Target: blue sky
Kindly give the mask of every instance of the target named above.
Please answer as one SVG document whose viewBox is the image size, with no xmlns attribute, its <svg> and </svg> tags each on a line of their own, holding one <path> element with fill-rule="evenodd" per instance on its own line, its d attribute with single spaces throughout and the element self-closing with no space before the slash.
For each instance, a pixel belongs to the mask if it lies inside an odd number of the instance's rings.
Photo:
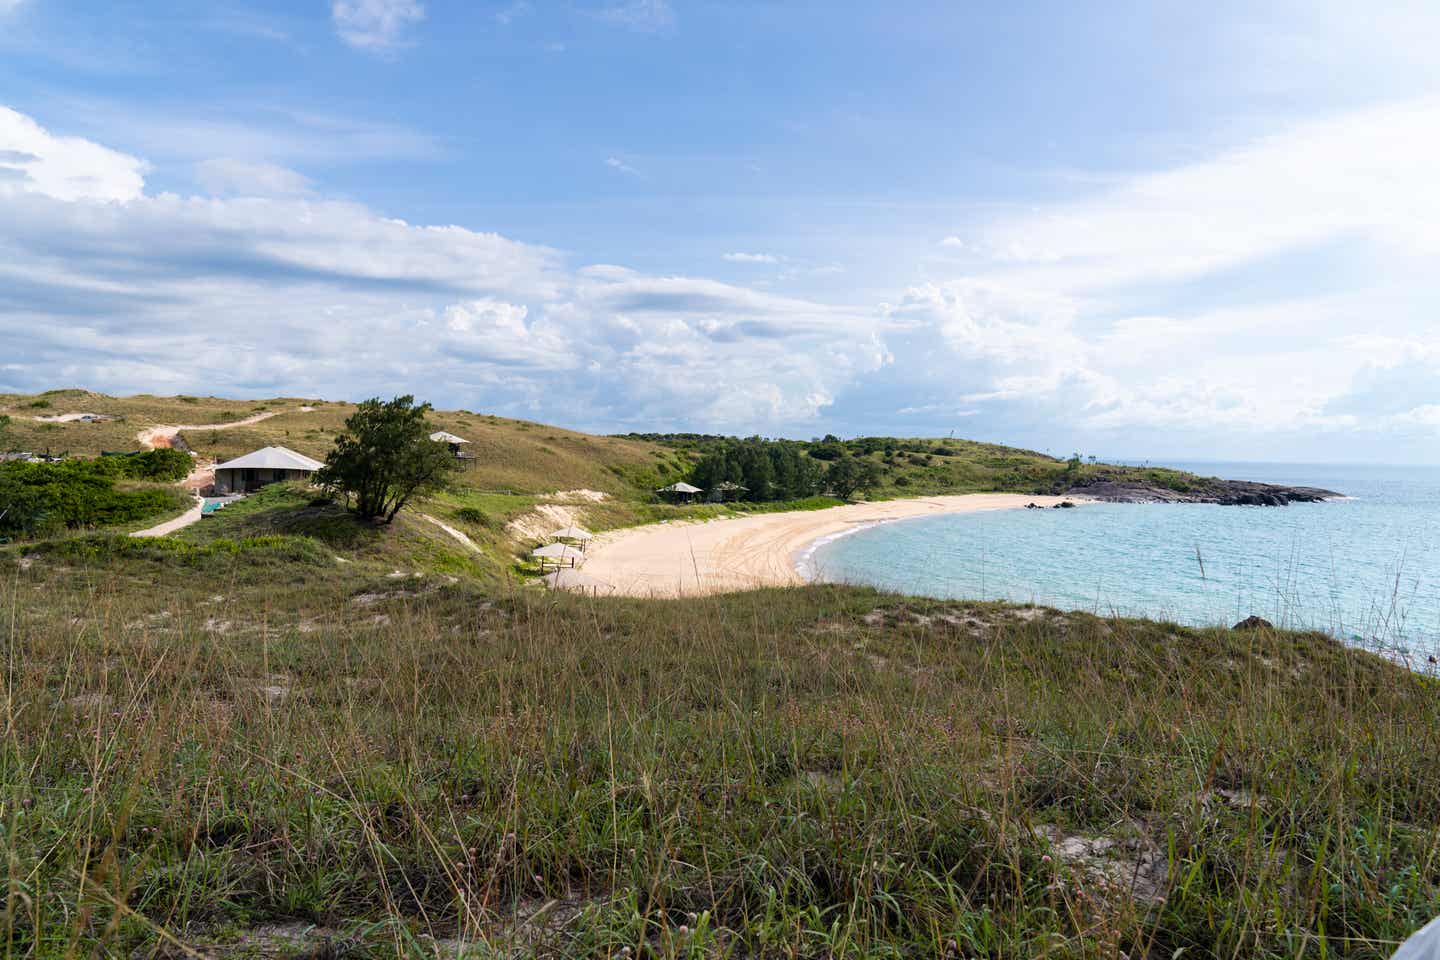
<svg viewBox="0 0 1440 960">
<path fill-rule="evenodd" d="M 871 433 L 966 436 L 1110 456 L 1440 461 L 1440 327 L 1433 264 L 1440 249 L 1440 79 L 1432 64 L 1440 14 L 1431 4 L 1273 3 L 705 3 L 686 0 L 460 3 L 384 0 L 258 4 L 0 2 L 0 391 L 83 385 L 97 390 L 348 397 L 411 391 L 434 402 L 606 431 L 683 429 L 798 436 Z"/>
</svg>

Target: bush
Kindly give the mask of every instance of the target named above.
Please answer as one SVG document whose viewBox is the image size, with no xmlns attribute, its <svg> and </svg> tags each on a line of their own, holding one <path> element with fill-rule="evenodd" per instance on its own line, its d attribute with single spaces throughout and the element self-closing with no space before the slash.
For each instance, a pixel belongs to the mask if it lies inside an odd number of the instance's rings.
<svg viewBox="0 0 1440 960">
<path fill-rule="evenodd" d="M 128 464 L 129 456 L 94 460 L 71 460 L 58 463 L 7 463 L 0 468 L 0 533 L 44 534 L 63 526 L 71 529 L 124 523 L 144 519 L 167 510 L 175 504 L 176 491 L 164 489 L 119 490 L 114 483 L 118 477 L 130 476 L 129 470 L 163 472 L 167 469 L 165 459 L 140 461 L 136 467 Z"/>
<path fill-rule="evenodd" d="M 112 458 L 119 466 L 120 474 L 128 478 L 161 482 L 166 481 L 177 481 L 187 476 L 193 465 L 193 459 L 183 451 L 167 448 L 161 448 Z"/>
<path fill-rule="evenodd" d="M 468 523 L 487 529 L 492 529 L 497 526 L 496 522 L 484 511 L 476 507 L 463 507 L 456 512 L 457 518 Z"/>
</svg>

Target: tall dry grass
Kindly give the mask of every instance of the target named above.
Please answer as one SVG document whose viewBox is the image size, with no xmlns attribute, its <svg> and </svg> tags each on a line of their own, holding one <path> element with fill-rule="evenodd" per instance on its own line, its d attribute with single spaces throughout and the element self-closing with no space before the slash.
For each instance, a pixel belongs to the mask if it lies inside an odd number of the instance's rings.
<svg viewBox="0 0 1440 960">
<path fill-rule="evenodd" d="M 490 956 L 1381 957 L 1436 910 L 1440 884 L 1440 699 L 1434 682 L 1314 634 L 1212 631 L 997 605 L 915 602 L 863 590 L 819 587 L 682 601 L 590 600 L 523 590 L 487 597 L 463 582 L 356 572 L 261 542 L 232 553 L 137 552 L 113 559 L 60 552 L 0 557 L 5 642 L 0 804 L 6 889 L 0 931 L 6 957 L 201 955 Z"/>
</svg>

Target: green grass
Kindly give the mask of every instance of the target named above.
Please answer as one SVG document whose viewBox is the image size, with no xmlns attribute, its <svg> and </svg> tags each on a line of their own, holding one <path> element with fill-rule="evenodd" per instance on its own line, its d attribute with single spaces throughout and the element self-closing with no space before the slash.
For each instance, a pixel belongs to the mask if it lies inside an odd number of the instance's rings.
<svg viewBox="0 0 1440 960">
<path fill-rule="evenodd" d="M 661 602 L 507 592 L 435 575 L 390 577 L 382 557 L 336 565 L 328 545 L 308 534 L 163 543 L 101 537 L 0 557 L 9 644 L 0 750 L 0 812 L 9 887 L 0 930 L 10 956 L 181 956 L 177 943 L 259 956 L 293 933 L 293 956 L 435 956 L 462 939 L 481 957 L 517 950 L 551 956 L 1050 957 L 1382 957 L 1433 913 L 1440 886 L 1440 694 L 1434 682 L 1314 634 L 1204 630 L 998 605 L 914 601 L 863 590 L 818 587 Z"/>
</svg>

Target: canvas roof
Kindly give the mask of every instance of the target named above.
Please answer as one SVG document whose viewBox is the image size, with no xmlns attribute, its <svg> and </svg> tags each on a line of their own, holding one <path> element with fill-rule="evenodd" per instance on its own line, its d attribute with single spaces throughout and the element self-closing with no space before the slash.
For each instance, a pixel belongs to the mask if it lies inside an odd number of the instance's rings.
<svg viewBox="0 0 1440 960">
<path fill-rule="evenodd" d="M 320 469 L 324 464 L 284 447 L 270 446 L 252 452 L 230 461 L 216 465 L 215 470 L 238 469 L 282 469 L 312 472 Z"/>
<path fill-rule="evenodd" d="M 699 488 L 684 482 L 678 482 L 671 485 L 661 488 L 660 492 L 693 493 L 699 493 L 704 492 Z"/>
<path fill-rule="evenodd" d="M 570 546 L 556 543 L 547 545 L 532 551 L 531 556 L 542 558 L 564 559 L 571 558 L 579 558 L 584 555 L 578 550 Z"/>
<path fill-rule="evenodd" d="M 464 444 L 469 443 L 469 441 L 445 431 L 438 431 L 431 434 L 429 438 L 434 441 L 456 444 Z"/>
<path fill-rule="evenodd" d="M 588 540 L 593 539 L 594 535 L 588 531 L 575 525 L 571 525 L 552 532 L 549 536 L 553 539 L 565 539 Z"/>
</svg>

